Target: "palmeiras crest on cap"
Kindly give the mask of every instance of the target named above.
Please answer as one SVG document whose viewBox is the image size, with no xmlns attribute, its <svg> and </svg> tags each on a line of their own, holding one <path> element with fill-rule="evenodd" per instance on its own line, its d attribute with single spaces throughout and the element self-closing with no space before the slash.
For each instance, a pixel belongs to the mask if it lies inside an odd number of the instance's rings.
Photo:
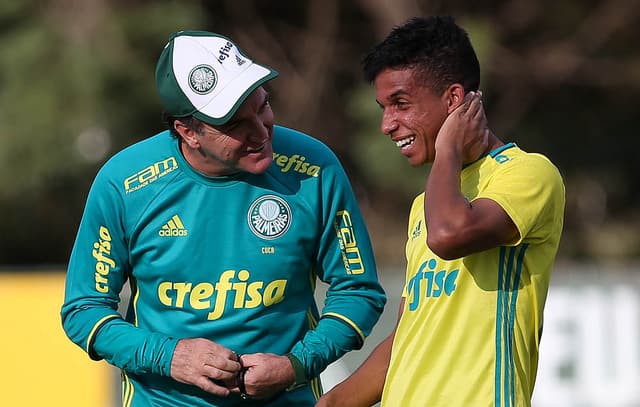
<svg viewBox="0 0 640 407">
<path fill-rule="evenodd" d="M 156 83 L 158 92 L 165 110 L 169 115 L 177 118 L 191 116 L 211 125 L 220 125 L 228 122 L 248 96 L 257 88 L 278 75 L 276 71 L 267 66 L 256 63 L 250 58 L 229 38 L 215 33 L 204 31 L 181 31 L 173 34 L 160 55 L 156 68 Z"/>
<path fill-rule="evenodd" d="M 215 71 L 212 67 L 208 65 L 203 64 L 197 66 L 193 68 L 189 74 L 189 84 L 192 90 L 197 93 L 203 95 L 211 92 L 215 87 L 217 83 L 217 75 Z"/>
</svg>

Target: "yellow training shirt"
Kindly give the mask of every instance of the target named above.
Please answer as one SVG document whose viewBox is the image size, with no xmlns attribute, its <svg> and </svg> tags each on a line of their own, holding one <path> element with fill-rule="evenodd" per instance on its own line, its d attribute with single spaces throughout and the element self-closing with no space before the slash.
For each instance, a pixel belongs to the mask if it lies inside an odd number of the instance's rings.
<svg viewBox="0 0 640 407">
<path fill-rule="evenodd" d="M 405 304 L 393 345 L 390 364 L 382 397 L 382 406 L 415 407 L 513 407 L 530 406 L 536 374 L 544 308 L 552 267 L 557 251 L 563 223 L 565 191 L 558 169 L 545 156 L 524 152 L 513 144 L 507 144 L 465 168 L 461 175 L 461 191 L 469 201 L 480 198 L 492 199 L 500 205 L 512 219 L 520 233 L 520 239 L 511 245 L 499 247 L 450 261 L 443 260 L 433 253 L 426 244 L 427 230 L 424 217 L 424 192 L 413 201 L 408 227 L 406 283 L 403 294 Z"/>
</svg>

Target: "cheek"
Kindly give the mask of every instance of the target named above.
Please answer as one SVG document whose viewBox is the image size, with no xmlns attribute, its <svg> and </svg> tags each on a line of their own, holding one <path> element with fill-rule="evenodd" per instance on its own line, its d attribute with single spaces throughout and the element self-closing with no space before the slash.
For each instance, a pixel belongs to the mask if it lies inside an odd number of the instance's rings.
<svg viewBox="0 0 640 407">
<path fill-rule="evenodd" d="M 430 115 L 424 113 L 422 114 L 412 113 L 414 114 L 409 114 L 404 117 L 403 123 L 410 129 L 418 136 L 423 139 L 427 139 L 430 135 L 434 127 L 432 123 Z"/>
<path fill-rule="evenodd" d="M 437 112 L 429 112 L 423 114 L 419 117 L 415 117 L 415 123 L 419 126 L 427 138 L 435 139 L 435 138 L 447 115 L 438 114 Z"/>
<path fill-rule="evenodd" d="M 231 160 L 238 157 L 242 148 L 242 144 L 236 140 L 231 138 L 229 138 L 222 142 L 215 147 L 214 154 L 218 155 L 226 160 Z"/>
<path fill-rule="evenodd" d="M 261 116 L 263 123 L 264 126 L 270 127 L 274 125 L 274 115 L 273 111 L 270 106 L 269 107 L 265 109 L 265 110 Z"/>
</svg>

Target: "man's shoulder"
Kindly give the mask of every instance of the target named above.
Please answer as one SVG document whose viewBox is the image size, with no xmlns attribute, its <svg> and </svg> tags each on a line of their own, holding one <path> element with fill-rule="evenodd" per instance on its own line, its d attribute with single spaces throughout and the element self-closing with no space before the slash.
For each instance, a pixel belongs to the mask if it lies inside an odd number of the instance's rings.
<svg viewBox="0 0 640 407">
<path fill-rule="evenodd" d="M 279 126 L 274 129 L 273 148 L 273 160 L 275 167 L 282 173 L 297 173 L 314 177 L 318 177 L 324 171 L 329 170 L 332 172 L 341 167 L 340 162 L 335 153 L 323 142 L 309 135 L 299 131 Z"/>
<path fill-rule="evenodd" d="M 178 168 L 178 160 L 176 156 L 175 139 L 166 131 L 129 145 L 112 156 L 100 169 L 96 177 L 95 184 L 118 184 L 124 188 L 124 192 L 128 193 L 150 183 L 154 180 L 169 173 Z"/>
<path fill-rule="evenodd" d="M 544 154 L 536 152 L 529 152 L 510 142 L 510 148 L 507 148 L 495 154 L 491 154 L 487 159 L 497 164 L 496 168 L 502 168 L 511 172 L 520 170 L 528 173 L 535 172 L 541 172 L 551 176 L 560 176 L 559 170 L 553 162 Z"/>
<path fill-rule="evenodd" d="M 518 149 L 520 152 L 519 161 L 519 165 L 528 172 L 535 173 L 542 179 L 555 179 L 561 182 L 562 178 L 561 174 L 557 166 L 547 156 L 542 153 L 534 152 L 528 152 Z"/>
<path fill-rule="evenodd" d="M 311 156 L 319 158 L 324 157 L 330 157 L 332 160 L 335 155 L 333 151 L 322 141 L 306 133 L 293 129 L 281 126 L 275 126 L 273 142 L 274 153 L 288 154 L 295 153 L 303 153 L 307 156 Z"/>
<path fill-rule="evenodd" d="M 168 155 L 173 153 L 172 145 L 176 140 L 166 131 L 154 135 L 148 138 L 136 142 L 123 148 L 108 159 L 102 167 L 102 171 L 117 172 L 120 170 L 125 171 L 132 169 L 138 166 L 143 165 L 148 161 L 152 161 L 157 158 Z"/>
</svg>

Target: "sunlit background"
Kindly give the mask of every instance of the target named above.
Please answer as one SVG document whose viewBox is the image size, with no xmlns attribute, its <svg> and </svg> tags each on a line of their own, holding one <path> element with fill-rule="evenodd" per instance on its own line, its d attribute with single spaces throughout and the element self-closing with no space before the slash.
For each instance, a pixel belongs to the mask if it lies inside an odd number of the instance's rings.
<svg viewBox="0 0 640 407">
<path fill-rule="evenodd" d="M 352 370 L 392 328 L 403 275 L 405 228 L 411 201 L 422 189 L 429 167 L 411 169 L 379 127 L 380 114 L 370 85 L 362 80 L 360 57 L 395 25 L 414 15 L 451 14 L 467 29 L 481 61 L 483 94 L 491 128 L 506 141 L 514 141 L 526 150 L 544 153 L 561 169 L 567 188 L 566 224 L 545 315 L 539 375 L 534 398 L 534 407 L 640 407 L 640 266 L 640 166 L 637 124 L 640 120 L 640 0 L 523 0 L 493 1 L 325 0 L 267 1 L 15 0 L 0 2 L 0 209 L 3 216 L 0 229 L 0 323 L 5 333 L 1 338 L 0 405 L 118 406 L 118 372 L 101 362 L 92 362 L 63 336 L 59 321 L 65 267 L 91 181 L 102 163 L 121 148 L 163 130 L 160 104 L 154 88 L 154 64 L 171 32 L 189 28 L 216 31 L 234 38 L 252 58 L 277 69 L 281 76 L 268 85 L 278 123 L 305 131 L 332 147 L 347 169 L 367 221 L 390 302 L 381 321 L 363 349 L 344 358 Z"/>
</svg>

